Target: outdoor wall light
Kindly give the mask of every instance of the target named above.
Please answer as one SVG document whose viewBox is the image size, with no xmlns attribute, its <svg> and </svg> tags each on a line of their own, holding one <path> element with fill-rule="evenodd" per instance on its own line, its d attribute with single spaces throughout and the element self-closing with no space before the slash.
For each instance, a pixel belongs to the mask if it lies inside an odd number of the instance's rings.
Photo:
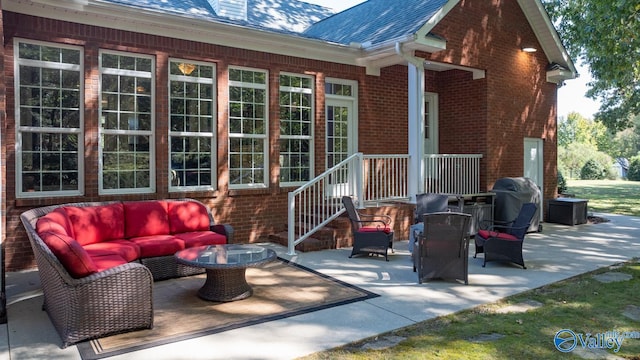
<svg viewBox="0 0 640 360">
<path fill-rule="evenodd" d="M 531 46 L 526 46 L 522 47 L 522 49 L 523 52 L 532 53 L 537 51 L 537 49 L 535 47 Z"/>
</svg>

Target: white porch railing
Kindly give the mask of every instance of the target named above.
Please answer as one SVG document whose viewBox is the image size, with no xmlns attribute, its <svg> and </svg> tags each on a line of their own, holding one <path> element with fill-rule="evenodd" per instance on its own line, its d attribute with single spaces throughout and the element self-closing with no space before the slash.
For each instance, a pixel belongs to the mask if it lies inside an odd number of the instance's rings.
<svg viewBox="0 0 640 360">
<path fill-rule="evenodd" d="M 342 196 L 354 196 L 359 207 L 366 203 L 394 200 L 408 200 L 408 173 L 409 155 L 366 155 L 356 153 L 299 188 L 289 193 L 288 198 L 288 255 L 295 255 L 295 245 L 300 243 L 344 212 L 341 202 Z M 480 160 L 483 155 L 457 155 L 439 154 L 437 155 L 426 155 L 424 159 L 425 192 L 432 192 L 456 194 L 479 194 L 480 174 Z"/>
<path fill-rule="evenodd" d="M 408 169 L 409 155 L 363 155 L 363 190 L 364 192 L 362 198 L 363 202 L 370 202 L 408 199 Z"/>
<path fill-rule="evenodd" d="M 362 194 L 362 153 L 358 153 L 351 156 L 312 180 L 308 183 L 288 194 L 288 255 L 295 255 L 295 246 L 303 241 L 316 231 L 340 215 L 344 210 L 341 203 L 342 196 L 354 196 L 358 199 L 362 198 L 357 194 Z"/>
<path fill-rule="evenodd" d="M 469 154 L 432 154 L 424 156 L 424 167 L 425 171 L 424 178 L 425 184 L 424 188 L 426 192 L 452 194 L 475 194 L 480 193 L 480 160 L 483 155 Z"/>
</svg>

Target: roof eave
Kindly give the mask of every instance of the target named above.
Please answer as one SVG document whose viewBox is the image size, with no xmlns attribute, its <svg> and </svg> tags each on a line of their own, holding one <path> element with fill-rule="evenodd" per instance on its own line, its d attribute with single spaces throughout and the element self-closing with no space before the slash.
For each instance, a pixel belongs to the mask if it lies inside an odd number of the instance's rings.
<svg viewBox="0 0 640 360">
<path fill-rule="evenodd" d="M 29 15 L 89 25 L 181 39 L 187 39 L 192 41 L 237 48 L 240 43 L 243 49 L 345 64 L 350 65 L 359 65 L 357 59 L 362 55 L 363 49 L 293 35 L 269 31 L 265 29 L 254 29 L 232 24 L 200 19 L 172 16 L 160 12 L 143 10 L 91 0 L 4 0 L 3 10 Z"/>
<path fill-rule="evenodd" d="M 394 39 L 377 44 L 363 47 L 363 53 L 357 60 L 361 66 L 365 66 L 369 75 L 379 75 L 380 69 L 389 66 L 407 63 L 404 59 L 396 53 L 396 44 L 401 43 L 404 49 L 411 52 L 418 50 L 425 52 L 432 53 L 438 52 L 446 49 L 446 40 L 432 36 L 428 36 L 419 38 L 415 35 L 409 35 L 405 37 Z"/>
<path fill-rule="evenodd" d="M 567 70 L 552 70 L 547 73 L 547 80 L 551 82 L 559 83 L 563 81 L 576 78 L 578 75 L 575 65 L 566 50 L 541 1 L 539 0 L 517 0 L 520 6 L 528 20 L 549 62 L 559 64 Z"/>
</svg>

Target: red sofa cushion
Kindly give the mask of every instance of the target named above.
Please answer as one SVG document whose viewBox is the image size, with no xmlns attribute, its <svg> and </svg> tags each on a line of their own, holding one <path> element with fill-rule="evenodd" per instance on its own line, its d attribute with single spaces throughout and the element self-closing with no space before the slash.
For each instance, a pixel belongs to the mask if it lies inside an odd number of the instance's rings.
<svg viewBox="0 0 640 360">
<path fill-rule="evenodd" d="M 119 256 L 129 262 L 136 260 L 140 257 L 140 249 L 137 244 L 131 241 L 124 239 L 117 240 L 112 240 L 104 241 L 99 243 L 87 244 L 82 247 L 92 255 L 94 255 L 89 251 L 99 251 L 105 254 L 114 254 Z"/>
<path fill-rule="evenodd" d="M 226 236 L 210 231 L 198 231 L 196 232 L 192 232 L 175 234 L 174 236 L 184 241 L 186 249 L 187 248 L 198 246 L 209 245 L 217 245 L 226 244 L 227 242 Z"/>
<path fill-rule="evenodd" d="M 360 232 L 371 232 L 382 231 L 388 234 L 392 232 L 392 229 L 387 226 L 364 226 L 357 230 Z"/>
<path fill-rule="evenodd" d="M 73 237 L 72 226 L 69 220 L 65 211 L 61 208 L 57 208 L 49 213 L 39 218 L 36 224 L 36 230 L 38 234 L 43 233 L 49 231 L 66 235 Z"/>
<path fill-rule="evenodd" d="M 491 238 L 497 238 L 505 240 L 519 240 L 514 236 L 510 234 L 486 230 L 479 230 L 477 234 L 479 236 L 486 240 L 486 239 Z"/>
<path fill-rule="evenodd" d="M 51 232 L 46 232 L 39 235 L 72 277 L 79 278 L 90 275 L 98 271 L 95 264 L 89 255 L 76 240 L 68 236 Z"/>
<path fill-rule="evenodd" d="M 110 269 L 111 268 L 128 263 L 125 259 L 115 254 L 104 254 L 102 255 L 95 255 L 91 257 L 92 261 L 94 262 L 98 272 Z"/>
<path fill-rule="evenodd" d="M 92 244 L 108 240 L 124 238 L 124 209 L 122 203 L 114 203 L 114 204 L 86 207 L 75 207 L 69 206 L 63 208 L 65 211 L 72 226 L 75 239 L 82 245 Z"/>
<path fill-rule="evenodd" d="M 202 204 L 190 201 L 168 201 L 168 210 L 171 234 L 199 231 L 204 231 L 209 230 L 210 220 L 207 208 Z"/>
<path fill-rule="evenodd" d="M 125 219 L 125 238 L 129 238 L 156 235 L 165 235 L 170 234 L 167 201 L 134 201 L 124 203 Z"/>
<path fill-rule="evenodd" d="M 140 248 L 140 257 L 145 258 L 159 256 L 166 256 L 175 254 L 176 252 L 185 248 L 184 241 L 171 235 L 156 235 L 152 236 L 140 237 L 129 239 L 133 242 Z"/>
</svg>

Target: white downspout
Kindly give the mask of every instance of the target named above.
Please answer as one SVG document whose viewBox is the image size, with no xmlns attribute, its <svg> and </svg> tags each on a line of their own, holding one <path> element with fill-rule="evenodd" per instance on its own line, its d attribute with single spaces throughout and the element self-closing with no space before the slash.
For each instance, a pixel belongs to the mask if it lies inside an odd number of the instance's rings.
<svg viewBox="0 0 640 360">
<path fill-rule="evenodd" d="M 396 53 L 408 62 L 408 151 L 409 155 L 408 178 L 408 195 L 411 201 L 415 201 L 415 195 L 425 191 L 423 176 L 425 173 L 423 158 L 424 152 L 424 132 L 425 80 L 424 63 L 425 59 L 403 53 L 401 42 L 396 42 L 395 47 Z"/>
</svg>

